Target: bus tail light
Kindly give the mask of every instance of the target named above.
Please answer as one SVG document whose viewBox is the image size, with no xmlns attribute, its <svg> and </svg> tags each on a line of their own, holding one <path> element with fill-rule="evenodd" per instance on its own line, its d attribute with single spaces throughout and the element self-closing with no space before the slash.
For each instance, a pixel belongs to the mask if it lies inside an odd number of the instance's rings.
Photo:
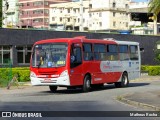
<svg viewBox="0 0 160 120">
<path fill-rule="evenodd" d="M 60 77 L 63 77 L 68 75 L 68 71 L 67 70 L 63 71 L 60 75 Z"/>
<path fill-rule="evenodd" d="M 35 73 L 34 72 L 30 72 L 30 77 L 37 77 Z"/>
</svg>

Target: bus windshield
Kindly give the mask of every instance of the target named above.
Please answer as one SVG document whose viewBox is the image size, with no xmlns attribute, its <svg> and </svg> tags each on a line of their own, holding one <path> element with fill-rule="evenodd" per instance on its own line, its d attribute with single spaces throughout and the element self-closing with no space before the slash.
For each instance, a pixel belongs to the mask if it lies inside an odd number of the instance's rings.
<svg viewBox="0 0 160 120">
<path fill-rule="evenodd" d="M 61 67 L 66 65 L 66 61 L 67 49 L 68 46 L 67 43 L 52 43 L 50 44 L 39 44 L 35 45 L 33 49 L 32 60 L 32 67 L 45 68 Z"/>
</svg>

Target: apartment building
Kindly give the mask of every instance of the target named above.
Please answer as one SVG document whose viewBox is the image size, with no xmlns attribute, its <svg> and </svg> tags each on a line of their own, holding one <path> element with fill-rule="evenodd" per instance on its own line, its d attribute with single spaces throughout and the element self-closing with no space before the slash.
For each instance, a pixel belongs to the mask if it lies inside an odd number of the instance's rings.
<svg viewBox="0 0 160 120">
<path fill-rule="evenodd" d="M 83 20 L 82 25 L 84 30 L 96 31 L 100 31 L 100 30 L 104 31 L 127 30 L 129 29 L 128 23 L 130 20 L 130 16 L 128 12 L 130 0 L 86 0 L 88 1 L 83 1 L 83 16 L 81 15 L 80 10 L 80 6 L 81 8 L 80 2 L 70 2 L 59 4 L 51 4 L 50 7 L 50 28 L 53 29 L 64 30 L 62 29 L 69 30 L 67 29 L 74 30 L 79 30 L 81 24 L 80 21 L 81 18 L 80 17 L 84 17 L 82 18 Z"/>
<path fill-rule="evenodd" d="M 89 23 L 88 25 L 89 13 L 88 15 L 89 11 L 89 0 L 85 1 L 83 1 L 83 9 L 81 14 L 80 11 L 81 3 L 79 2 L 69 2 L 65 3 L 51 4 L 50 7 L 50 29 L 59 30 L 78 30 L 80 29 L 81 21 L 80 23 L 81 18 L 83 20 L 83 24 L 82 25 L 84 26 L 82 26 L 84 30 L 88 30 L 88 27 Z"/>
<path fill-rule="evenodd" d="M 89 14 L 90 18 L 89 29 L 92 30 L 101 30 L 110 32 L 111 31 L 124 30 L 128 30 L 129 28 L 128 24 L 130 20 L 130 14 L 128 13 L 130 0 L 91 0 L 90 6 L 90 10 Z"/>
<path fill-rule="evenodd" d="M 18 26 L 24 28 L 22 27 L 27 28 L 31 27 L 38 28 L 48 28 L 49 24 L 49 8 L 50 4 L 57 3 L 66 2 L 71 0 L 19 0 L 18 4 L 19 8 L 19 21 Z"/>
</svg>

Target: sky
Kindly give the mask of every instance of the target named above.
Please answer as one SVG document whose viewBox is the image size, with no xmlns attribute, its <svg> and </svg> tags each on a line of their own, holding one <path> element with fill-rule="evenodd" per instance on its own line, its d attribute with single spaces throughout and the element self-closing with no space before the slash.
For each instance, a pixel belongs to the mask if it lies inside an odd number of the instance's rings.
<svg viewBox="0 0 160 120">
<path fill-rule="evenodd" d="M 149 0 L 133 0 L 131 1 L 140 2 L 147 2 Z"/>
</svg>

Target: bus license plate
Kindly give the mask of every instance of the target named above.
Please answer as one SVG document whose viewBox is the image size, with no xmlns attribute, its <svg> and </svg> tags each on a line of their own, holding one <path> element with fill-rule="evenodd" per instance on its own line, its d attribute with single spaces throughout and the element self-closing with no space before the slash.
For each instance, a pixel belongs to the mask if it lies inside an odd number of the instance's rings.
<svg viewBox="0 0 160 120">
<path fill-rule="evenodd" d="M 46 78 L 45 80 L 44 78 L 44 82 L 51 82 L 51 79 L 50 78 Z"/>
</svg>

